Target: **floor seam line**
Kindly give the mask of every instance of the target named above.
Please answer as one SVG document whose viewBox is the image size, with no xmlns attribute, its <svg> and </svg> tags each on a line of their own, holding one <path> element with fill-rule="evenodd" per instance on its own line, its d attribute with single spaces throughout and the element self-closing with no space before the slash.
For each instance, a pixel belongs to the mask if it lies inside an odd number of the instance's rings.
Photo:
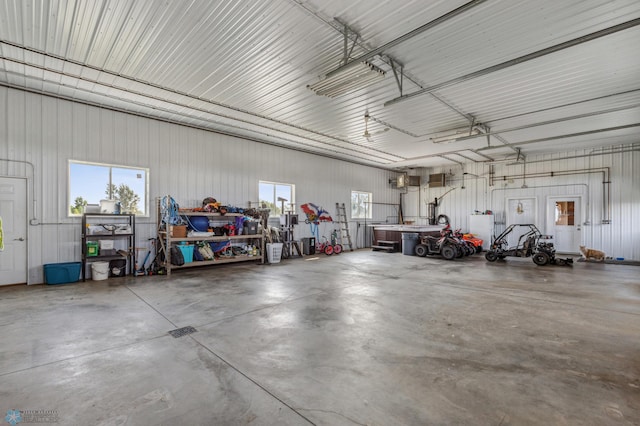
<svg viewBox="0 0 640 426">
<path fill-rule="evenodd" d="M 141 301 L 154 311 L 161 316 L 172 325 L 172 326 L 177 328 L 177 325 L 161 312 L 153 306 L 138 294 L 130 288 L 129 284 L 124 286 Z"/>
<path fill-rule="evenodd" d="M 243 372 L 237 367 L 215 352 L 196 338 L 196 336 L 190 335 L 188 336 L 200 346 L 210 353 L 239 374 L 261 389 L 266 393 L 305 420 L 310 424 L 315 426 L 316 424 L 293 407 L 284 401 L 266 388 L 255 380 Z"/>
<path fill-rule="evenodd" d="M 0 377 L 6 376 L 12 374 L 19 373 L 42 367 L 53 365 L 59 363 L 77 359 L 97 354 L 108 351 L 121 349 L 138 344 L 148 342 L 167 336 L 167 334 L 161 334 L 147 339 L 137 340 L 137 341 L 102 349 L 95 351 L 79 355 L 52 361 L 22 369 L 4 373 L 0 373 Z"/>
</svg>

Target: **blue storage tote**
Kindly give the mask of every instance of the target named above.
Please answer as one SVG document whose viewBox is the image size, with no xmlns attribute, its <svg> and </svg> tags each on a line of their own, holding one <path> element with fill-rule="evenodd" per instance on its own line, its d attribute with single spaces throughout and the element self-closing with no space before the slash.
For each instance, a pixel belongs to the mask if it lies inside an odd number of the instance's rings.
<svg viewBox="0 0 640 426">
<path fill-rule="evenodd" d="M 176 246 L 181 250 L 184 260 L 185 263 L 189 263 L 193 261 L 194 255 L 193 256 L 194 250 L 194 245 L 188 244 L 180 244 Z"/>
<path fill-rule="evenodd" d="M 81 262 L 68 262 L 64 263 L 43 264 L 45 280 L 45 284 L 61 284 L 78 282 L 80 278 L 81 266 Z"/>
</svg>

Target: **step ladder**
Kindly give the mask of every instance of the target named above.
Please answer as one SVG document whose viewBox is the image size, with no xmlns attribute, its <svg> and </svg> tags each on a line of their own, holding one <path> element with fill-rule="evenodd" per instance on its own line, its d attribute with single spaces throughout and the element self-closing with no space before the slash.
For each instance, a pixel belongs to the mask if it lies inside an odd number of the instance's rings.
<svg viewBox="0 0 640 426">
<path fill-rule="evenodd" d="M 343 249 L 349 248 L 350 251 L 353 251 L 353 247 L 350 235 L 349 229 L 349 225 L 347 220 L 345 204 L 343 203 L 336 203 L 337 219 L 340 226 L 339 239 L 339 243 L 342 245 Z"/>
</svg>

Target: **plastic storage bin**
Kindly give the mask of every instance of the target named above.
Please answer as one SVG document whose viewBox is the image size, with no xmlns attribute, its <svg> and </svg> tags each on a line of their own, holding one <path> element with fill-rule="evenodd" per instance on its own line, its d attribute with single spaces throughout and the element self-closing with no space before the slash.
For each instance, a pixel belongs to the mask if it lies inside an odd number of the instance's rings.
<svg viewBox="0 0 640 426">
<path fill-rule="evenodd" d="M 185 263 L 189 263 L 193 261 L 193 259 L 194 245 L 186 244 L 179 244 L 178 247 L 181 250 L 184 260 Z"/>
<path fill-rule="evenodd" d="M 306 255 L 314 255 L 316 246 L 315 237 L 304 237 L 306 238 L 302 238 L 303 250 L 303 254 Z"/>
<path fill-rule="evenodd" d="M 92 279 L 93 281 L 105 280 L 109 277 L 109 262 L 93 262 L 91 265 Z"/>
<path fill-rule="evenodd" d="M 246 235 L 256 235 L 257 233 L 258 226 L 258 222 L 254 221 L 246 220 L 248 221 L 244 221 L 243 230 L 243 234 Z"/>
<path fill-rule="evenodd" d="M 81 262 L 67 262 L 65 263 L 43 264 L 45 283 L 47 284 L 62 284 L 78 282 L 80 277 L 81 267 Z"/>
<path fill-rule="evenodd" d="M 403 255 L 415 255 L 415 248 L 418 242 L 419 234 L 417 233 L 402 233 L 402 251 Z"/>
<path fill-rule="evenodd" d="M 267 256 L 268 262 L 272 264 L 280 262 L 282 253 L 283 243 L 266 243 Z"/>
<path fill-rule="evenodd" d="M 122 277 L 126 276 L 126 269 L 127 263 L 126 259 L 116 259 L 109 261 L 109 277 Z"/>
</svg>

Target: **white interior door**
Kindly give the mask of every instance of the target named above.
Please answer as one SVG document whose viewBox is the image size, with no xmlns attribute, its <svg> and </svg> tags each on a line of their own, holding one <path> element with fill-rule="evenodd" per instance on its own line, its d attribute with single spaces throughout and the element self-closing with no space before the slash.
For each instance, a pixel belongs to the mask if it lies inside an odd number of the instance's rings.
<svg viewBox="0 0 640 426">
<path fill-rule="evenodd" d="M 548 197 L 547 202 L 547 233 L 553 236 L 553 241 L 557 252 L 566 253 L 578 253 L 581 242 L 581 197 L 571 196 L 566 197 Z"/>
<path fill-rule="evenodd" d="M 0 248 L 5 247 L 0 252 L 0 285 L 27 283 L 27 237 L 26 180 L 17 178 L 0 178 L 0 217 L 2 221 L 2 242 Z"/>
</svg>

